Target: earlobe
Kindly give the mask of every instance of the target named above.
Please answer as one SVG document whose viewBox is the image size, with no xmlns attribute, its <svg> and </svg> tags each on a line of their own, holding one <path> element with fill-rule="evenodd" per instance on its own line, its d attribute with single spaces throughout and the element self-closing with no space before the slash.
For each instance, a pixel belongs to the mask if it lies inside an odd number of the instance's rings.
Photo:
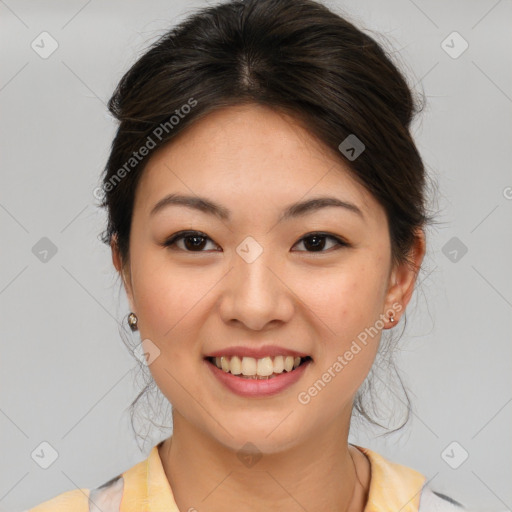
<svg viewBox="0 0 512 512">
<path fill-rule="evenodd" d="M 401 288 L 399 280 L 399 273 L 401 269 L 401 266 L 393 269 L 389 281 L 390 284 L 387 292 L 385 304 L 386 308 L 383 314 L 386 321 L 386 327 L 391 328 L 397 325 L 404 308 L 402 288 Z"/>
</svg>

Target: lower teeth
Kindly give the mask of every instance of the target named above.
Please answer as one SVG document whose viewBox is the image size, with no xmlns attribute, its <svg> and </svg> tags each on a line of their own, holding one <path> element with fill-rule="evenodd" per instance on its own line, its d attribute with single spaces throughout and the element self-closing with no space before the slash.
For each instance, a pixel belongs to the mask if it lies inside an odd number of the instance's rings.
<svg viewBox="0 0 512 512">
<path fill-rule="evenodd" d="M 284 370 L 283 372 L 279 373 L 273 373 L 272 375 L 268 376 L 257 376 L 259 375 L 248 376 L 241 374 L 236 375 L 231 373 L 232 372 L 225 372 L 240 378 L 258 380 L 267 380 L 276 377 L 285 373 L 290 373 L 290 372 L 295 370 L 296 368 L 291 369 L 293 370 L 288 371 Z"/>
</svg>

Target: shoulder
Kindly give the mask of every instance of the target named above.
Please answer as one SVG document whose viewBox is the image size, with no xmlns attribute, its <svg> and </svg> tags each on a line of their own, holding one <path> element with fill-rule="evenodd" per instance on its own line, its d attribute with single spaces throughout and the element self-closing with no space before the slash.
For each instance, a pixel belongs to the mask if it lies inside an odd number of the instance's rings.
<svg viewBox="0 0 512 512">
<path fill-rule="evenodd" d="M 378 453 L 365 447 L 354 445 L 368 457 L 371 467 L 371 477 L 368 495 L 368 510 L 385 511 L 391 508 L 405 512 L 469 512 L 468 508 L 453 498 L 433 489 L 425 476 L 412 468 L 389 460 Z"/>
<path fill-rule="evenodd" d="M 89 512 L 88 507 L 88 498 L 90 490 L 83 488 L 81 489 L 76 489 L 64 492 L 45 501 L 32 508 L 31 508 L 23 512 L 64 512 L 70 510 L 77 512 Z"/>
<path fill-rule="evenodd" d="M 154 510 L 167 510 L 171 512 L 178 512 L 171 490 L 160 461 L 158 449 L 161 443 L 154 446 L 147 457 L 98 487 L 91 489 L 76 489 L 62 493 L 23 512 L 119 512 L 121 508 L 125 511 Z"/>
<path fill-rule="evenodd" d="M 94 489 L 76 489 L 64 492 L 24 512 L 119 512 L 120 506 L 123 494 L 124 482 L 123 473 Z"/>
</svg>

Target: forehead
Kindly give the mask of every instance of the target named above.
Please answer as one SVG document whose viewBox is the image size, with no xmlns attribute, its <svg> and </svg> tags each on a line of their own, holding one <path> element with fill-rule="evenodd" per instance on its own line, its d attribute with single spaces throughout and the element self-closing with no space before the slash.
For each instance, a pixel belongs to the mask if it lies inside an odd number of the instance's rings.
<svg viewBox="0 0 512 512">
<path fill-rule="evenodd" d="M 369 216 L 383 213 L 382 209 L 369 192 L 353 178 L 346 163 L 307 131 L 297 120 L 282 113 L 263 106 L 250 104 L 225 108 L 215 111 L 196 121 L 165 146 L 157 150 L 148 161 L 138 186 L 135 206 L 148 214 L 153 205 L 166 193 L 177 192 L 214 197 L 218 202 L 243 207 L 247 198 L 251 198 L 261 207 L 270 207 L 328 193 L 357 204 Z"/>
</svg>

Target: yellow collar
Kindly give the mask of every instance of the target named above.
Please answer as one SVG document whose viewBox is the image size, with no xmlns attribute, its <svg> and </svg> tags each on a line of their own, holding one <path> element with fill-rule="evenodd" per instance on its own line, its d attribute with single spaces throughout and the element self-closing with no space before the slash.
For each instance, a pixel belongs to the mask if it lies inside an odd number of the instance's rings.
<svg viewBox="0 0 512 512">
<path fill-rule="evenodd" d="M 364 512 L 382 512 L 392 510 L 398 512 L 417 512 L 419 507 L 420 497 L 423 486 L 426 481 L 426 477 L 412 468 L 390 461 L 386 459 L 376 452 L 364 447 L 353 445 L 365 454 L 370 461 L 371 469 L 371 477 L 367 503 Z"/>
<path fill-rule="evenodd" d="M 353 445 L 367 456 L 371 465 L 371 477 L 367 503 L 364 512 L 387 512 L 391 510 L 398 512 L 417 512 L 419 507 L 420 494 L 426 479 L 423 475 L 411 468 L 390 461 L 370 449 L 359 446 Z M 152 448 L 147 458 L 123 473 L 124 481 L 124 486 L 120 512 L 135 512 L 142 510 L 149 512 L 179 512 L 159 455 L 158 448 L 161 443 Z"/>
</svg>

